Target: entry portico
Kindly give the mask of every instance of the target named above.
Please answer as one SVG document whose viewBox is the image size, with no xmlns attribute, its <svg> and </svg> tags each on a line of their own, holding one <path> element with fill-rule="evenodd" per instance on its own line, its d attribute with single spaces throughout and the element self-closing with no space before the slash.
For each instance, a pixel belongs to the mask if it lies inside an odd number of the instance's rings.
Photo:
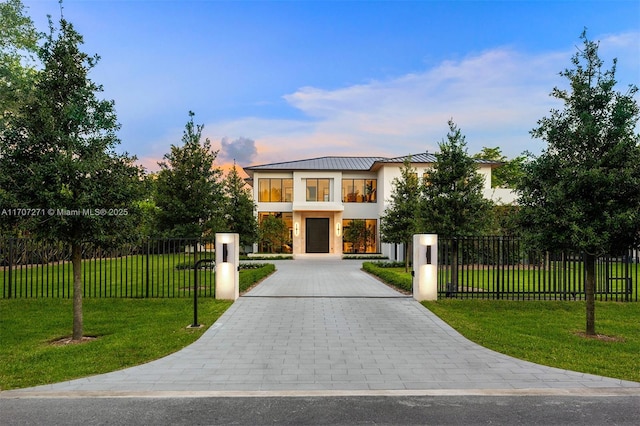
<svg viewBox="0 0 640 426">
<path fill-rule="evenodd" d="M 293 224 L 292 251 L 294 255 L 307 253 L 314 254 L 329 254 L 338 255 L 342 254 L 341 223 L 344 210 L 344 206 L 335 195 L 340 193 L 341 174 L 337 172 L 317 171 L 292 171 L 293 183 L 293 199 L 291 207 Z"/>
</svg>

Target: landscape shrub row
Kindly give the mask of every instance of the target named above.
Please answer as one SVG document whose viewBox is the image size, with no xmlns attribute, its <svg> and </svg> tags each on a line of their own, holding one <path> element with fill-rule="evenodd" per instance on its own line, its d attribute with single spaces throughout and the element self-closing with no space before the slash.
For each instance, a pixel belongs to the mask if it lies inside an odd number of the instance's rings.
<svg viewBox="0 0 640 426">
<path fill-rule="evenodd" d="M 239 286 L 240 292 L 246 291 L 250 287 L 261 280 L 268 276 L 275 271 L 275 264 L 241 264 L 241 268 L 242 272 L 239 278 L 240 281 Z"/>
<path fill-rule="evenodd" d="M 404 263 L 392 262 L 363 262 L 363 270 L 378 277 L 389 284 L 397 287 L 406 291 L 412 291 L 412 278 L 408 274 L 391 269 L 392 268 L 404 267 Z"/>
</svg>

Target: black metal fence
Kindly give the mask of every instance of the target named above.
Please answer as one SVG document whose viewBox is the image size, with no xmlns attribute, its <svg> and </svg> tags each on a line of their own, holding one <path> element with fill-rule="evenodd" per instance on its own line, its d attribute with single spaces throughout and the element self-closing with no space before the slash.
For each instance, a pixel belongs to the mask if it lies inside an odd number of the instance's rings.
<svg viewBox="0 0 640 426">
<path fill-rule="evenodd" d="M 197 260 L 213 257 L 214 241 L 205 239 L 194 240 L 178 239 L 146 239 L 138 242 L 107 250 L 96 247 L 89 243 L 82 245 L 82 276 L 84 297 L 150 298 L 183 297 L 193 295 L 194 285 L 194 265 Z M 69 298 L 73 296 L 73 270 L 71 260 L 71 247 L 62 243 L 47 243 L 33 239 L 0 239 L 0 298 L 34 298 L 38 297 Z M 198 296 L 214 296 L 214 276 L 212 266 L 205 263 L 198 270 Z"/>
<path fill-rule="evenodd" d="M 581 255 L 569 253 L 539 253 L 527 251 L 520 239 L 503 237 L 472 237 L 474 238 L 440 239 L 438 254 L 438 297 L 529 300 L 584 300 L 584 269 Z M 85 297 L 155 298 L 192 296 L 194 288 L 194 265 L 197 260 L 213 257 L 214 241 L 203 239 L 195 240 L 177 239 L 147 239 L 108 251 L 89 244 L 83 245 L 82 266 L 83 292 Z M 70 298 L 73 294 L 73 275 L 70 247 L 61 243 L 45 243 L 32 239 L 0 239 L 0 298 Z M 640 265 L 637 251 L 630 251 L 624 255 L 600 258 L 597 263 L 596 294 L 599 300 L 638 301 Z M 204 265 L 198 272 L 198 296 L 214 296 L 214 275 L 211 266 Z"/>
<path fill-rule="evenodd" d="M 527 251 L 519 238 L 507 237 L 468 237 L 470 238 L 440 239 L 438 247 L 438 297 L 529 300 L 581 300 L 585 298 L 585 274 L 582 254 L 562 252 L 558 253 L 547 252 L 543 253 Z M 638 301 L 638 294 L 640 275 L 639 251 L 627 250 L 624 254 L 599 258 L 596 267 L 596 296 L 598 300 L 627 301 Z"/>
</svg>

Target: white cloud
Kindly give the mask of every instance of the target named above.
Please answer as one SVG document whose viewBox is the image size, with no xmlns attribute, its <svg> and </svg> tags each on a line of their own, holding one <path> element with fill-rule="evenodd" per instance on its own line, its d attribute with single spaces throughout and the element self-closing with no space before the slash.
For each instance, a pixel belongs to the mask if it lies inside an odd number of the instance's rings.
<svg viewBox="0 0 640 426">
<path fill-rule="evenodd" d="M 452 117 L 465 136 L 470 153 L 477 153 L 483 146 L 498 147 L 510 158 L 525 151 L 540 152 L 544 143 L 531 139 L 529 132 L 552 108 L 563 107 L 548 95 L 554 87 L 566 84 L 558 72 L 570 66 L 570 58 L 576 51 L 574 47 L 565 51 L 542 54 L 526 54 L 510 49 L 493 49 L 456 61 L 447 61 L 434 68 L 381 81 L 377 80 L 332 90 L 315 87 L 303 87 L 293 93 L 285 95 L 284 99 L 307 118 L 303 120 L 274 120 L 258 118 L 247 118 L 209 126 L 230 135 L 246 134 L 255 139 L 258 151 L 256 162 L 264 163 L 330 155 L 398 155 L 435 150 L 448 131 L 447 120 Z M 637 33 L 603 37 L 600 48 L 608 55 L 614 53 L 630 62 L 637 72 L 637 56 L 629 53 L 638 48 Z M 604 62 L 607 69 L 611 62 Z"/>
</svg>

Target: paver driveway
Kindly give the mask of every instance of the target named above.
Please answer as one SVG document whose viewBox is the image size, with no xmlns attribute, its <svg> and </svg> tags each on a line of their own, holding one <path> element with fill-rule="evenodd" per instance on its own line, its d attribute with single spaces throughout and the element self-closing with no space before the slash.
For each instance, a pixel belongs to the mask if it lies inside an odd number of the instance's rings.
<svg viewBox="0 0 640 426">
<path fill-rule="evenodd" d="M 360 270 L 360 261 L 295 260 L 277 262 L 277 272 L 238 300 L 197 342 L 174 354 L 148 364 L 111 373 L 72 381 L 11 392 L 41 394 L 51 392 L 100 392 L 122 394 L 141 392 L 290 392 L 371 392 L 494 393 L 596 393 L 601 394 L 627 392 L 640 395 L 640 384 L 546 367 L 508 357 L 479 346 L 467 340 L 411 298 L 397 292 Z"/>
</svg>

